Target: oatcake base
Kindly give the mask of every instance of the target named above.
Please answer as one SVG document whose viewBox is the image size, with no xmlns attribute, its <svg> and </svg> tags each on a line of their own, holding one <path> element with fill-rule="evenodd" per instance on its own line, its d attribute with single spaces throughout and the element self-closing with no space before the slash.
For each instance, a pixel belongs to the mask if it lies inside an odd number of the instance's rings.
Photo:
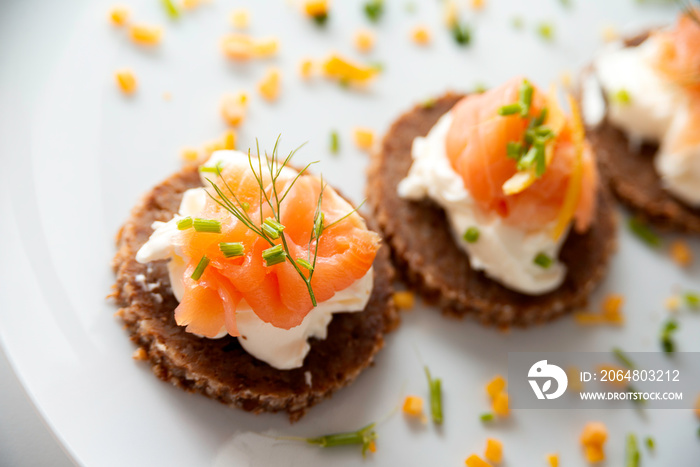
<svg viewBox="0 0 700 467">
<path fill-rule="evenodd" d="M 393 301 L 393 269 L 389 261 L 388 246 L 382 245 L 374 262 L 374 286 L 368 305 L 363 312 L 336 314 L 329 326 L 327 340 L 312 340 L 310 351 L 301 368 L 290 370 L 278 370 L 256 359 L 242 349 L 236 338 L 229 336 L 219 339 L 200 338 L 188 333 L 175 323 L 173 315 L 177 302 L 172 294 L 165 260 L 142 265 L 135 261 L 135 253 L 146 241 L 152 232 L 151 225 L 154 220 L 167 221 L 177 211 L 184 191 L 201 185 L 197 169 L 192 167 L 183 169 L 157 186 L 143 198 L 117 236 L 118 251 L 112 263 L 117 277 L 114 296 L 121 309 L 117 312 L 125 323 L 133 341 L 144 350 L 155 374 L 161 379 L 190 392 L 197 392 L 231 406 L 254 412 L 271 411 L 287 411 L 292 422 L 298 420 L 309 408 L 354 380 L 360 372 L 371 364 L 376 353 L 383 345 L 383 335 L 398 326 L 398 316 Z M 146 284 L 160 284 L 150 291 Z M 137 280 L 137 275 L 145 275 L 145 280 Z"/>
<path fill-rule="evenodd" d="M 412 163 L 411 150 L 413 138 L 427 134 L 440 117 L 454 106 L 464 96 L 450 93 L 438 99 L 430 108 L 417 106 L 400 117 L 389 130 L 372 160 L 369 171 L 368 200 L 392 250 L 398 269 L 407 281 L 430 301 L 437 304 L 446 314 L 457 316 L 472 315 L 483 323 L 506 327 L 511 325 L 524 326 L 551 320 L 573 309 L 584 306 L 590 293 L 603 277 L 616 244 L 616 218 L 610 195 L 606 189 L 600 189 L 597 217 L 587 234 L 570 233 L 561 251 L 560 259 L 569 268 L 564 283 L 554 291 L 538 296 L 531 296 L 512 291 L 471 268 L 467 257 L 454 241 L 443 210 L 429 200 L 416 202 L 400 198 L 397 193 L 397 185 L 407 174 Z"/>
</svg>

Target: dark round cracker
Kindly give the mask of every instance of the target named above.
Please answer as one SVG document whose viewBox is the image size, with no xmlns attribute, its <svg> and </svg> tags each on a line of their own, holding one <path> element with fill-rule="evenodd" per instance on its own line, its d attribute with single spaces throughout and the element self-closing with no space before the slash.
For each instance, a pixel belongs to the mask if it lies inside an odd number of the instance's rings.
<svg viewBox="0 0 700 467">
<path fill-rule="evenodd" d="M 219 339 L 203 339 L 188 333 L 175 323 L 173 315 L 177 302 L 172 293 L 165 261 L 156 261 L 146 265 L 135 262 L 135 254 L 150 236 L 152 221 L 168 221 L 178 209 L 184 191 L 201 185 L 197 169 L 190 167 L 168 178 L 145 196 L 120 231 L 117 238 L 118 251 L 113 262 L 117 278 L 114 295 L 120 307 L 118 314 L 124 321 L 133 341 L 144 350 L 155 374 L 161 379 L 190 392 L 197 392 L 231 406 L 254 412 L 271 411 L 287 411 L 291 421 L 296 421 L 312 406 L 353 381 L 361 371 L 371 364 L 376 353 L 383 345 L 383 335 L 398 326 L 398 316 L 393 301 L 393 268 L 390 264 L 388 246 L 380 248 L 374 263 L 374 287 L 368 304 L 363 312 L 335 314 L 329 326 L 327 340 L 311 340 L 311 349 L 301 368 L 290 370 L 278 370 L 255 358 L 243 350 L 236 338 L 229 336 Z M 160 284 L 150 291 L 146 284 Z M 138 275 L 144 275 L 146 280 L 139 280 Z M 307 382 L 307 371 L 310 376 L 310 386 Z"/>
<path fill-rule="evenodd" d="M 638 215 L 661 229 L 700 233 L 700 208 L 690 206 L 677 198 L 663 187 L 661 179 L 654 166 L 654 159 L 659 147 L 655 144 L 643 144 L 640 149 L 632 146 L 625 132 L 610 123 L 606 117 L 598 126 L 587 129 L 588 138 L 595 149 L 603 176 L 608 181 L 612 191 L 621 201 Z M 647 33 L 625 40 L 626 47 L 636 47 L 648 37 Z"/>
<path fill-rule="evenodd" d="M 570 310 L 584 306 L 590 293 L 603 277 L 616 244 L 616 217 L 610 195 L 604 188 L 599 192 L 597 217 L 586 234 L 570 233 L 561 250 L 560 259 L 569 268 L 564 283 L 554 291 L 543 295 L 531 296 L 512 291 L 471 268 L 467 256 L 455 243 L 443 210 L 429 200 L 416 202 L 400 198 L 397 193 L 397 185 L 407 174 L 412 162 L 411 148 L 414 137 L 426 135 L 441 116 L 448 111 L 464 96 L 448 93 L 429 107 L 417 106 L 400 117 L 391 127 L 374 155 L 369 169 L 368 200 L 392 250 L 398 269 L 409 283 L 448 314 L 457 316 L 472 315 L 483 323 L 506 327 L 511 325 L 524 326 L 551 320 Z"/>
</svg>

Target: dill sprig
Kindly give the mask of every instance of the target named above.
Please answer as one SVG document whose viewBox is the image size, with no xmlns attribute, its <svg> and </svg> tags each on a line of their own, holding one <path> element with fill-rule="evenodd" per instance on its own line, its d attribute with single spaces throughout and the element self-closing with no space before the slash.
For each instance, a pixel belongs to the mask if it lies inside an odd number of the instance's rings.
<svg viewBox="0 0 700 467">
<path fill-rule="evenodd" d="M 684 14 L 688 15 L 700 28 L 700 17 L 690 1 L 682 0 L 675 0 L 680 7 Z"/>
<path fill-rule="evenodd" d="M 220 164 L 214 168 L 223 186 L 219 185 L 210 179 L 206 178 L 217 196 L 207 190 L 208 196 L 254 233 L 269 243 L 268 256 L 275 254 L 271 262 L 265 261 L 268 266 L 288 261 L 305 283 L 313 306 L 317 307 L 317 301 L 311 283 L 315 270 L 320 239 L 324 232 L 347 218 L 359 209 L 363 202 L 344 216 L 327 225 L 324 221 L 324 214 L 321 209 L 324 191 L 326 186 L 321 176 L 321 188 L 317 201 L 313 219 L 313 223 L 307 247 L 307 258 L 293 258 L 288 243 L 281 220 L 282 203 L 296 182 L 316 161 L 306 164 L 288 183 L 283 193 L 278 190 L 277 181 L 295 154 L 303 145 L 292 151 L 281 162 L 278 157 L 278 148 L 280 137 L 278 136 L 271 155 L 261 155 L 259 145 L 256 139 L 257 165 L 249 148 L 248 155 L 249 165 L 259 187 L 259 225 L 248 213 L 250 206 L 240 200 L 222 175 Z M 270 194 L 265 188 L 263 158 L 270 178 Z M 269 206 L 273 217 L 263 218 L 263 205 Z M 274 243 L 279 239 L 280 243 Z"/>
</svg>

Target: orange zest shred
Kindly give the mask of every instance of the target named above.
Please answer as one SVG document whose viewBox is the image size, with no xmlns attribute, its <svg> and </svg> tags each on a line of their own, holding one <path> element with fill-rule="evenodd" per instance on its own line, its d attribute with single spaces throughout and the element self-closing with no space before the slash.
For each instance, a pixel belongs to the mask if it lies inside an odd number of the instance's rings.
<svg viewBox="0 0 700 467">
<path fill-rule="evenodd" d="M 496 375 L 486 386 L 486 391 L 492 400 L 500 393 L 505 389 L 506 385 L 505 379 L 500 375 Z"/>
<path fill-rule="evenodd" d="M 395 304 L 397 308 L 406 310 L 414 307 L 415 301 L 415 294 L 410 291 L 398 291 L 393 294 L 394 305 Z"/>
<path fill-rule="evenodd" d="M 572 137 L 576 150 L 576 155 L 574 165 L 567 188 L 565 198 L 555 224 L 552 234 L 553 240 L 558 240 L 566 229 L 569 223 L 574 217 L 581 193 L 583 180 L 583 156 L 585 137 L 585 133 L 578 105 L 575 99 L 569 93 L 567 97 L 569 105 L 571 109 Z"/>
<path fill-rule="evenodd" d="M 132 71 L 127 69 L 123 69 L 116 72 L 115 77 L 119 88 L 123 93 L 128 95 L 132 94 L 136 91 L 137 87 L 137 81 Z"/>
<path fill-rule="evenodd" d="M 374 131 L 371 129 L 363 127 L 359 127 L 354 129 L 353 134 L 355 144 L 362 150 L 370 150 L 374 142 Z"/>
<path fill-rule="evenodd" d="M 693 260 L 693 255 L 691 250 L 686 242 L 681 240 L 676 240 L 671 243 L 669 252 L 672 259 L 675 263 L 684 268 L 688 267 L 692 264 Z"/>
<path fill-rule="evenodd" d="M 468 467 L 492 467 L 491 464 L 485 461 L 475 454 L 471 454 L 465 461 L 465 465 Z"/>
<path fill-rule="evenodd" d="M 134 24 L 129 27 L 129 36 L 132 42 L 139 45 L 146 46 L 154 46 L 160 44 L 162 37 L 162 29 L 159 27 L 142 24 Z"/>
<path fill-rule="evenodd" d="M 411 31 L 411 38 L 413 42 L 419 45 L 426 45 L 430 43 L 431 39 L 431 33 L 428 27 L 424 25 L 420 25 L 414 27 Z"/>
<path fill-rule="evenodd" d="M 602 309 L 600 313 L 586 312 L 581 312 L 575 313 L 574 318 L 577 323 L 583 325 L 606 324 L 622 325 L 625 321 L 625 319 L 621 309 L 624 303 L 624 296 L 617 294 L 608 294 L 604 299 L 602 305 Z"/>
<path fill-rule="evenodd" d="M 380 72 L 376 67 L 364 66 L 351 61 L 337 54 L 331 54 L 322 64 L 322 69 L 325 76 L 331 79 L 336 79 L 344 83 L 363 83 L 375 77 Z"/>
<path fill-rule="evenodd" d="M 281 85 L 281 71 L 277 68 L 269 68 L 262 80 L 258 84 L 258 90 L 262 97 L 269 101 L 275 101 L 279 96 Z"/>
<path fill-rule="evenodd" d="M 261 58 L 273 56 L 277 53 L 279 46 L 278 40 L 274 37 L 269 37 L 257 39 L 246 34 L 236 33 L 225 35 L 221 43 L 224 54 L 230 59 L 240 61 L 246 61 L 255 58 Z"/>
<path fill-rule="evenodd" d="M 119 5 L 120 6 L 115 6 L 110 10 L 109 17 L 110 20 L 113 25 L 121 27 L 127 24 L 129 16 L 129 11 L 126 7 Z"/>
<path fill-rule="evenodd" d="M 423 399 L 418 396 L 409 395 L 405 398 L 402 410 L 406 415 L 416 417 L 423 415 Z"/>
<path fill-rule="evenodd" d="M 485 458 L 490 461 L 496 463 L 501 463 L 503 456 L 503 449 L 502 442 L 496 439 L 490 438 L 487 439 L 487 443 L 485 451 Z"/>
</svg>

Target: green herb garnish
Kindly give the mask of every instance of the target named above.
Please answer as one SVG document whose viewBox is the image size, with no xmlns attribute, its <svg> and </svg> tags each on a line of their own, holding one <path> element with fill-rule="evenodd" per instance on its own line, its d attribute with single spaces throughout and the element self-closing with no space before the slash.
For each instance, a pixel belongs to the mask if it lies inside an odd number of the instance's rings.
<svg viewBox="0 0 700 467">
<path fill-rule="evenodd" d="M 178 230 L 185 230 L 191 228 L 193 224 L 193 221 L 191 217 L 184 217 L 186 218 L 179 219 L 177 222 L 177 226 Z"/>
<path fill-rule="evenodd" d="M 174 3 L 170 0 L 162 0 L 162 3 L 167 13 L 170 17 L 170 18 L 175 19 L 179 18 L 180 14 L 180 13 L 178 9 Z"/>
<path fill-rule="evenodd" d="M 200 173 L 215 173 L 220 174 L 222 170 L 223 166 L 222 165 L 222 161 L 218 161 L 216 165 L 214 166 L 200 166 L 198 170 L 199 170 Z"/>
<path fill-rule="evenodd" d="M 522 30 L 524 26 L 524 21 L 521 16 L 516 16 L 511 19 L 511 24 L 514 29 L 518 30 Z"/>
<path fill-rule="evenodd" d="M 384 4 L 383 0 L 370 0 L 364 4 L 364 10 L 365 14 L 370 21 L 374 22 L 378 22 L 382 16 L 384 12 Z"/>
<path fill-rule="evenodd" d="M 631 97 L 627 90 L 621 89 L 611 95 L 611 100 L 616 103 L 620 105 L 629 105 L 631 102 Z"/>
<path fill-rule="evenodd" d="M 646 437 L 645 440 L 645 444 L 650 451 L 654 451 L 655 447 L 655 440 L 651 437 Z"/>
<path fill-rule="evenodd" d="M 647 225 L 640 219 L 636 217 L 631 217 L 628 222 L 628 227 L 631 232 L 650 246 L 654 248 L 658 248 L 661 244 L 661 238 Z"/>
<path fill-rule="evenodd" d="M 436 99 L 434 98 L 428 98 L 420 104 L 423 109 L 430 109 L 434 107 L 436 103 Z"/>
<path fill-rule="evenodd" d="M 535 264 L 545 269 L 549 268 L 553 262 L 552 258 L 546 254 L 542 252 L 537 254 L 533 261 L 534 263 Z"/>
<path fill-rule="evenodd" d="M 519 115 L 521 114 L 523 109 L 521 103 L 514 103 L 508 104 L 503 106 L 498 109 L 498 115 L 502 116 Z"/>
<path fill-rule="evenodd" d="M 330 150 L 333 154 L 337 154 L 339 151 L 339 135 L 337 131 L 333 130 L 331 133 L 330 138 Z"/>
<path fill-rule="evenodd" d="M 638 447 L 636 435 L 632 433 L 627 434 L 627 439 L 625 453 L 625 467 L 639 467 L 640 459 L 640 452 Z"/>
<path fill-rule="evenodd" d="M 523 144 L 520 142 L 507 142 L 507 157 L 514 160 L 518 161 L 523 155 Z"/>
<path fill-rule="evenodd" d="M 196 232 L 221 233 L 221 223 L 216 220 L 196 218 L 193 221 L 193 226 Z"/>
<path fill-rule="evenodd" d="M 553 41 L 554 37 L 554 26 L 551 23 L 545 22 L 538 24 L 536 32 L 543 40 L 548 41 Z"/>
<path fill-rule="evenodd" d="M 223 242 L 219 244 L 219 248 L 223 255 L 227 258 L 241 256 L 244 254 L 244 247 L 243 243 L 238 242 L 234 242 L 228 243 Z"/>
<path fill-rule="evenodd" d="M 637 367 L 632 360 L 618 347 L 614 347 L 612 350 L 613 355 L 626 367 L 630 369 L 634 369 Z"/>
<path fill-rule="evenodd" d="M 470 243 L 474 243 L 478 240 L 480 233 L 480 232 L 477 227 L 469 227 L 465 232 L 463 236 L 463 238 L 466 242 Z"/>
<path fill-rule="evenodd" d="M 198 281 L 201 277 L 204 271 L 210 263 L 210 259 L 206 256 L 202 256 L 202 257 L 192 273 L 191 278 L 196 281 Z"/>
<path fill-rule="evenodd" d="M 483 422 L 489 422 L 493 420 L 494 418 L 494 417 L 493 413 L 489 412 L 487 412 L 480 415 L 480 420 Z"/>
<path fill-rule="evenodd" d="M 436 424 L 442 424 L 443 420 L 441 385 L 441 379 L 437 378 L 433 379 L 427 366 L 424 367 L 428 383 L 430 396 L 430 405 L 432 421 Z"/>
<path fill-rule="evenodd" d="M 478 83 L 474 85 L 473 92 L 479 94 L 486 92 L 488 89 L 488 88 L 485 84 L 481 83 Z"/>
<path fill-rule="evenodd" d="M 566 8 L 570 8 L 573 5 L 571 0 L 559 0 L 559 3 Z"/>
<path fill-rule="evenodd" d="M 323 12 L 312 16 L 313 21 L 319 26 L 324 26 L 328 19 L 328 14 L 327 12 Z"/>
<path fill-rule="evenodd" d="M 453 38 L 458 45 L 463 46 L 468 45 L 471 41 L 471 28 L 465 23 L 461 24 L 455 23 L 451 30 Z"/>
<path fill-rule="evenodd" d="M 700 309 L 700 294 L 695 292 L 686 292 L 683 296 L 685 302 L 688 308 L 693 309 L 691 310 L 696 310 Z"/>
<path fill-rule="evenodd" d="M 266 218 L 263 223 L 262 228 L 264 232 L 269 238 L 274 239 L 278 239 L 285 228 L 286 227 L 272 218 Z"/>
<path fill-rule="evenodd" d="M 313 269 L 313 266 L 306 260 L 302 258 L 297 258 L 296 260 L 297 264 L 301 266 L 310 271 Z"/>
<path fill-rule="evenodd" d="M 673 339 L 673 334 L 679 327 L 678 322 L 674 319 L 670 319 L 665 322 L 661 329 L 660 338 L 661 347 L 665 353 L 671 353 L 675 352 L 676 347 L 675 342 Z"/>
<path fill-rule="evenodd" d="M 265 266 L 269 267 L 283 262 L 286 260 L 286 255 L 283 244 L 279 244 L 262 251 L 262 257 L 265 262 Z"/>
<path fill-rule="evenodd" d="M 521 106 L 521 117 L 526 118 L 530 112 L 532 97 L 534 90 L 533 86 L 526 80 L 523 80 L 519 89 L 519 103 Z"/>
<path fill-rule="evenodd" d="M 324 448 L 329 447 L 345 446 L 350 445 L 358 445 L 362 446 L 362 455 L 365 456 L 368 450 L 374 451 L 374 441 L 378 438 L 375 429 L 376 423 L 372 423 L 363 427 L 356 431 L 339 433 L 315 437 L 306 438 L 286 436 L 278 437 L 274 439 L 283 440 L 301 441 L 310 444 L 317 445 Z"/>
</svg>

